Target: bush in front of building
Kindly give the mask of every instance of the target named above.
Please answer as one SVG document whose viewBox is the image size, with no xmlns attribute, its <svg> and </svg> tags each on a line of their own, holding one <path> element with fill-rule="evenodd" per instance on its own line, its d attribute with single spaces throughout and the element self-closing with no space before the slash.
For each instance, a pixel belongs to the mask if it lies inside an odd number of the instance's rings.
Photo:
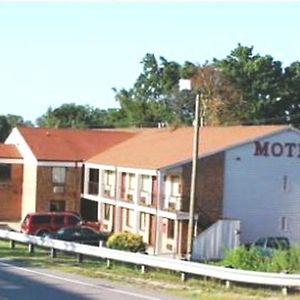
<svg viewBox="0 0 300 300">
<path fill-rule="evenodd" d="M 127 251 L 136 252 L 145 252 L 146 248 L 146 244 L 143 241 L 143 237 L 138 234 L 125 231 L 123 232 L 118 232 L 111 235 L 106 243 L 107 247 L 114 249 Z"/>
<path fill-rule="evenodd" d="M 235 249 L 226 251 L 224 258 L 221 263 L 224 266 L 230 267 L 238 269 L 257 271 L 272 272 L 292 272 L 290 273 L 300 272 L 300 246 L 294 246 L 287 250 L 277 250 L 273 252 L 271 256 L 262 256 L 260 251 L 255 248 L 246 249 L 246 248 L 242 246 Z"/>
<path fill-rule="evenodd" d="M 262 258 L 260 255 L 259 251 L 255 248 L 253 248 L 247 249 L 243 246 L 236 248 L 232 250 L 229 250 L 225 252 L 224 258 L 222 261 L 222 265 L 234 268 L 236 269 L 249 270 L 257 271 L 261 269 Z"/>
</svg>

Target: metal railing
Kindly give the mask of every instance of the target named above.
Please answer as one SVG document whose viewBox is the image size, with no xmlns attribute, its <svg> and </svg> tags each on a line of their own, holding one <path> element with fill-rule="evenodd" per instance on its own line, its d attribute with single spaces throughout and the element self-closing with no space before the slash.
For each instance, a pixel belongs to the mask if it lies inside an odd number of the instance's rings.
<svg viewBox="0 0 300 300">
<path fill-rule="evenodd" d="M 231 281 L 236 282 L 260 285 L 277 286 L 283 288 L 283 291 L 290 287 L 300 287 L 300 275 L 292 274 L 259 272 L 239 270 L 229 268 L 210 265 L 194 262 L 179 260 L 156 256 L 110 249 L 105 247 L 96 247 L 58 240 L 23 234 L 18 232 L 3 230 L 0 229 L 0 239 L 4 239 L 12 242 L 16 242 L 28 244 L 30 250 L 35 245 L 51 249 L 51 254 L 55 250 L 59 250 L 73 253 L 79 255 L 84 255 L 102 258 L 109 260 L 115 260 L 140 265 L 143 271 L 146 266 L 176 271 L 182 273 L 182 279 L 184 279 L 186 274 L 198 275 L 208 277 L 214 278 L 226 281 L 227 286 Z"/>
</svg>

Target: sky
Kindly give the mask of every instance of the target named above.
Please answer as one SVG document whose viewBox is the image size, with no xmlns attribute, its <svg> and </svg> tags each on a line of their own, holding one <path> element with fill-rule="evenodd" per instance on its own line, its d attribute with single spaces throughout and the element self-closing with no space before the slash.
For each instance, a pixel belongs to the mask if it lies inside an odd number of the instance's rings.
<svg viewBox="0 0 300 300">
<path fill-rule="evenodd" d="M 35 123 L 36 119 L 46 113 L 49 107 L 54 109 L 66 103 L 74 103 L 78 105 L 89 105 L 95 108 L 105 109 L 118 107 L 112 87 L 118 90 L 131 88 L 142 70 L 141 61 L 147 53 L 154 53 L 157 59 L 162 56 L 169 61 L 174 61 L 181 64 L 186 61 L 201 64 L 214 58 L 223 59 L 240 43 L 244 46 L 254 46 L 253 54 L 270 55 L 275 59 L 282 62 L 284 67 L 300 59 L 300 2 L 296 1 L 247 1 L 206 1 L 155 1 L 151 2 L 119 1 L 55 1 L 51 2 L 43 1 L 0 1 L 0 100 L 1 106 L 0 115 L 15 114 Z"/>
</svg>

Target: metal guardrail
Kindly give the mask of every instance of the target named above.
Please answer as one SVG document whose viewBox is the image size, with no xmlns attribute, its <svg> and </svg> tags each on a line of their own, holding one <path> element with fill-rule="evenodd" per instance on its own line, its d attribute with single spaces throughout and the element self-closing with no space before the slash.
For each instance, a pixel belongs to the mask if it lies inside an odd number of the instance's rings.
<svg viewBox="0 0 300 300">
<path fill-rule="evenodd" d="M 191 274 L 214 278 L 226 281 L 227 285 L 230 281 L 235 282 L 282 287 L 284 289 L 292 287 L 300 288 L 300 275 L 279 273 L 257 272 L 240 270 L 223 267 L 215 266 L 194 262 L 178 260 L 156 256 L 110 249 L 105 247 L 98 247 L 79 244 L 77 243 L 51 239 L 35 236 L 23 234 L 18 232 L 3 230 L 0 229 L 0 239 L 3 239 L 23 243 L 30 245 L 37 245 L 42 247 L 74 253 L 80 255 L 84 255 L 102 258 L 106 259 L 126 262 L 139 265 L 144 269 L 145 266 L 170 270 L 176 271 L 182 274 Z"/>
</svg>

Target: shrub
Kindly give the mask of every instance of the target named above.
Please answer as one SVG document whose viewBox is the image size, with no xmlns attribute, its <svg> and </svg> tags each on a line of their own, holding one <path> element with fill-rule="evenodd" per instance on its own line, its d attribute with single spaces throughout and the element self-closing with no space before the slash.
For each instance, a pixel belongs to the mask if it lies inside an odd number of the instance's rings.
<svg viewBox="0 0 300 300">
<path fill-rule="evenodd" d="M 254 248 L 251 248 L 248 250 L 243 246 L 235 248 L 236 249 L 226 251 L 225 254 L 224 258 L 222 261 L 222 265 L 227 266 L 229 266 L 238 269 L 248 270 L 252 270 L 257 271 L 261 269 L 262 261 L 263 259 L 260 254 L 258 250 Z"/>
<path fill-rule="evenodd" d="M 137 234 L 125 231 L 124 232 L 120 232 L 112 234 L 109 238 L 107 242 L 107 247 L 114 249 L 127 251 L 136 252 L 145 252 L 146 248 L 146 244 L 143 241 L 142 236 L 141 236 Z"/>
<path fill-rule="evenodd" d="M 294 246 L 289 250 L 275 250 L 271 252 L 270 256 L 263 256 L 260 250 L 253 247 L 248 250 L 242 246 L 235 249 L 226 251 L 224 258 L 221 263 L 225 266 L 230 266 L 237 269 L 250 270 L 256 271 L 279 272 L 285 271 L 290 272 L 300 272 L 300 246 Z"/>
</svg>

